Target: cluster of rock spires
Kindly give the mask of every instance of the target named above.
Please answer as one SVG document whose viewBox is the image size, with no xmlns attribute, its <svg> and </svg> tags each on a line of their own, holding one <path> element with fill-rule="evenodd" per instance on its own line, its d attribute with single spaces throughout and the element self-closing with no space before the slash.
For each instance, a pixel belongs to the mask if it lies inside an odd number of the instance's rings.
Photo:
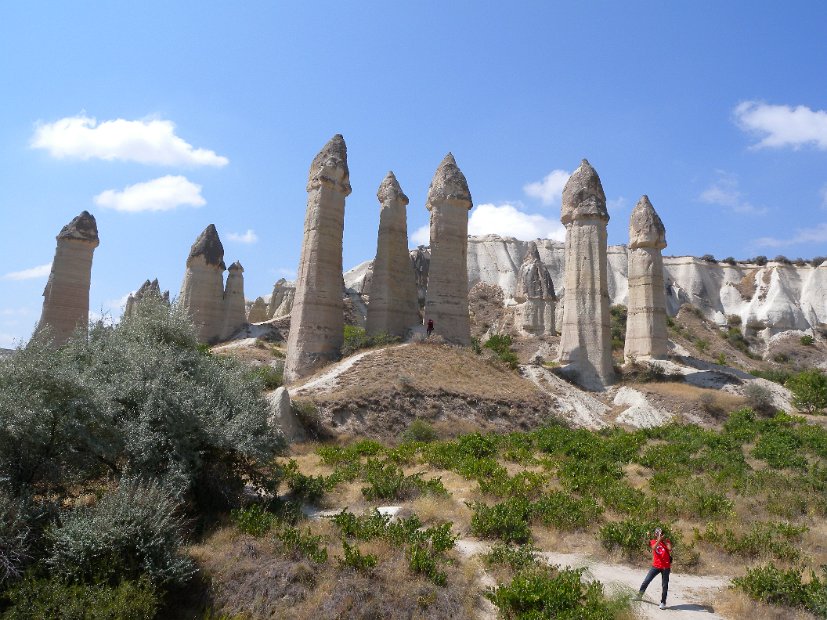
<svg viewBox="0 0 827 620">
<path fill-rule="evenodd" d="M 128 296 L 124 309 L 124 317 L 128 317 L 133 315 L 138 304 L 145 298 L 153 296 L 162 299 L 166 304 L 170 304 L 169 291 L 164 291 L 162 294 L 157 278 L 151 281 L 147 279 L 135 293 Z"/>
</svg>

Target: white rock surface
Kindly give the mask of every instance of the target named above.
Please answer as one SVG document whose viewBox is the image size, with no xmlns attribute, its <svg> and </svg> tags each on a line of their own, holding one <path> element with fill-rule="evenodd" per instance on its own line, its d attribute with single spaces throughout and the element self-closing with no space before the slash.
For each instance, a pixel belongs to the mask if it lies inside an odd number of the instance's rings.
<svg viewBox="0 0 827 620">
<path fill-rule="evenodd" d="M 247 323 L 260 323 L 268 320 L 268 309 L 266 303 L 262 297 L 257 297 L 250 307 L 247 317 Z"/>
<path fill-rule="evenodd" d="M 294 284 L 281 277 L 275 284 L 268 303 L 267 314 L 268 319 L 285 317 L 291 312 L 296 290 Z"/>
<path fill-rule="evenodd" d="M 225 267 L 223 259 L 224 251 L 215 226 L 211 223 L 199 236 L 191 248 L 186 265 L 186 269 L 178 299 L 178 303 L 186 310 L 195 325 L 199 341 L 212 344 L 221 338 L 224 328 L 224 289 L 223 274 Z"/>
<path fill-rule="evenodd" d="M 342 290 L 342 245 L 344 221 L 345 199 L 351 192 L 346 147 L 343 137 L 338 134 L 331 139 L 314 159 L 310 167 L 307 189 L 308 194 L 303 243 L 292 310 L 284 378 L 288 384 L 312 373 L 315 369 L 339 357 L 343 340 L 344 324 Z"/>
<path fill-rule="evenodd" d="M 434 333 L 453 343 L 470 346 L 470 325 L 468 300 L 467 250 L 468 212 L 472 207 L 472 200 L 465 178 L 450 152 L 443 160 L 437 170 L 430 185 L 426 206 L 430 212 L 430 268 L 425 301 L 424 320 L 426 326 L 432 319 L 434 326 Z"/>
<path fill-rule="evenodd" d="M 617 391 L 613 401 L 614 405 L 624 405 L 628 407 L 616 418 L 616 422 L 625 424 L 637 428 L 649 428 L 663 425 L 670 421 L 674 415 L 668 412 L 658 408 L 651 404 L 643 393 L 635 389 L 624 386 Z"/>
<path fill-rule="evenodd" d="M 547 394 L 552 397 L 556 409 L 562 417 L 569 421 L 573 426 L 591 429 L 598 429 L 606 426 L 605 416 L 609 412 L 610 407 L 598 399 L 563 380 L 548 369 L 540 366 L 521 366 L 521 372 Z"/>
<path fill-rule="evenodd" d="M 244 293 L 243 266 L 237 261 L 229 267 L 223 299 L 224 309 L 224 321 L 221 339 L 226 340 L 246 325 L 246 309 Z"/>
<path fill-rule="evenodd" d="M 44 301 L 37 331 L 47 329 L 54 347 L 62 346 L 77 329 L 86 331 L 89 320 L 89 293 L 94 249 L 100 244 L 95 218 L 85 210 L 68 224 L 62 228 L 56 238 L 57 246 L 48 281 L 43 293 Z"/>
<path fill-rule="evenodd" d="M 513 308 L 515 326 L 521 333 L 529 335 L 556 335 L 555 315 L 556 299 L 553 282 L 547 269 L 540 258 L 536 245 L 532 243 L 521 265 L 518 274 L 514 299 L 517 303 Z"/>
<path fill-rule="evenodd" d="M 305 438 L 305 431 L 292 409 L 290 395 L 285 387 L 280 387 L 267 396 L 271 412 L 268 418 L 268 424 L 271 428 L 279 430 L 285 438 L 289 442 L 300 440 Z"/>
</svg>

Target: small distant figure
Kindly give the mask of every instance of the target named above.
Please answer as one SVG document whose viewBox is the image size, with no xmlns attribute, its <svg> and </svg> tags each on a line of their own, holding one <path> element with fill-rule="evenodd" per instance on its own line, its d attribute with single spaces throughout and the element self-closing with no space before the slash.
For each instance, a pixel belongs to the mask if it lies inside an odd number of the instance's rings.
<svg viewBox="0 0 827 620">
<path fill-rule="evenodd" d="M 429 319 L 427 323 L 427 336 L 430 337 L 434 329 L 434 323 L 432 319 Z"/>
<path fill-rule="evenodd" d="M 654 531 L 655 538 L 649 540 L 649 545 L 653 553 L 653 560 L 652 565 L 639 590 L 639 597 L 642 598 L 645 591 L 653 579 L 660 573 L 662 578 L 662 592 L 661 601 L 659 605 L 659 609 L 666 609 L 666 604 L 672 557 L 672 544 L 670 540 L 665 538 L 661 528 L 656 528 Z"/>
</svg>

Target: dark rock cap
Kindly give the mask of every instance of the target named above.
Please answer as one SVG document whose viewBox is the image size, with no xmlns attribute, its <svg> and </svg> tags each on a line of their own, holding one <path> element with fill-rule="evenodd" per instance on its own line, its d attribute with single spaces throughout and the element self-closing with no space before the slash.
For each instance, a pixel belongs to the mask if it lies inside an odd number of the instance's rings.
<svg viewBox="0 0 827 620">
<path fill-rule="evenodd" d="M 322 185 L 329 185 L 346 195 L 351 194 L 351 186 L 349 180 L 349 170 L 347 162 L 347 148 L 342 134 L 336 134 L 322 149 L 315 157 L 311 164 L 308 176 L 307 192 Z"/>
<path fill-rule="evenodd" d="M 472 198 L 464 175 L 457 165 L 453 155 L 449 152 L 442 161 L 436 171 L 429 188 L 426 206 L 430 211 L 433 202 L 446 200 L 466 202 L 469 210 L 473 207 Z"/>
<path fill-rule="evenodd" d="M 573 173 L 565 185 L 562 195 L 561 220 L 563 224 L 568 224 L 574 220 L 595 218 L 608 222 L 609 216 L 606 206 L 605 194 L 598 174 L 586 159 L 583 159 L 580 165 Z"/>
<path fill-rule="evenodd" d="M 393 172 L 389 171 L 379 187 L 377 193 L 377 197 L 382 205 L 390 201 L 402 202 L 405 205 L 409 204 L 409 200 L 402 190 Z"/>
<path fill-rule="evenodd" d="M 191 247 L 187 262 L 188 266 L 192 259 L 198 256 L 202 256 L 207 264 L 219 267 L 222 271 L 226 268 L 223 260 L 224 254 L 224 249 L 214 225 L 210 224 L 199 236 Z"/>
<path fill-rule="evenodd" d="M 84 210 L 69 223 L 63 227 L 57 236 L 57 240 L 77 240 L 92 243 L 97 247 L 99 243 L 98 231 L 95 218 L 89 212 Z"/>
<path fill-rule="evenodd" d="M 629 231 L 631 248 L 648 247 L 662 249 L 667 246 L 665 228 L 660 217 L 655 210 L 647 195 L 643 195 L 631 213 Z"/>
</svg>

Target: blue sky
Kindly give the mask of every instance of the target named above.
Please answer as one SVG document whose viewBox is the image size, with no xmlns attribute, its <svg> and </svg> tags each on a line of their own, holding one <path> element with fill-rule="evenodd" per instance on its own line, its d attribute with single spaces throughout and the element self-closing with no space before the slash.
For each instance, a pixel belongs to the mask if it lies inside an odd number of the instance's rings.
<svg viewBox="0 0 827 620">
<path fill-rule="evenodd" d="M 347 200 L 344 248 L 346 268 L 373 257 L 378 223 L 376 188 L 391 169 L 412 201 L 407 209 L 412 247 L 420 240 L 428 216 L 423 203 L 433 171 L 449 149 L 466 175 L 476 206 L 471 213 L 471 233 L 498 232 L 524 238 L 559 235 L 559 193 L 567 175 L 586 156 L 599 172 L 610 203 L 609 243 L 625 243 L 629 212 L 642 193 L 648 194 L 667 227 L 670 254 L 810 257 L 827 253 L 827 6 L 822 2 L 356 2 L 6 2 L 0 3 L 0 209 L 6 229 L 0 249 L 0 347 L 28 337 L 37 319 L 58 229 L 85 208 L 96 216 L 102 240 L 94 259 L 91 308 L 118 313 L 119 300 L 150 277 L 177 295 L 190 243 L 207 224 L 215 223 L 224 244 L 226 262 L 242 261 L 248 298 L 269 293 L 275 280 L 294 275 L 300 252 L 309 161 L 333 134 L 342 132 L 348 145 L 353 194 Z"/>
</svg>

